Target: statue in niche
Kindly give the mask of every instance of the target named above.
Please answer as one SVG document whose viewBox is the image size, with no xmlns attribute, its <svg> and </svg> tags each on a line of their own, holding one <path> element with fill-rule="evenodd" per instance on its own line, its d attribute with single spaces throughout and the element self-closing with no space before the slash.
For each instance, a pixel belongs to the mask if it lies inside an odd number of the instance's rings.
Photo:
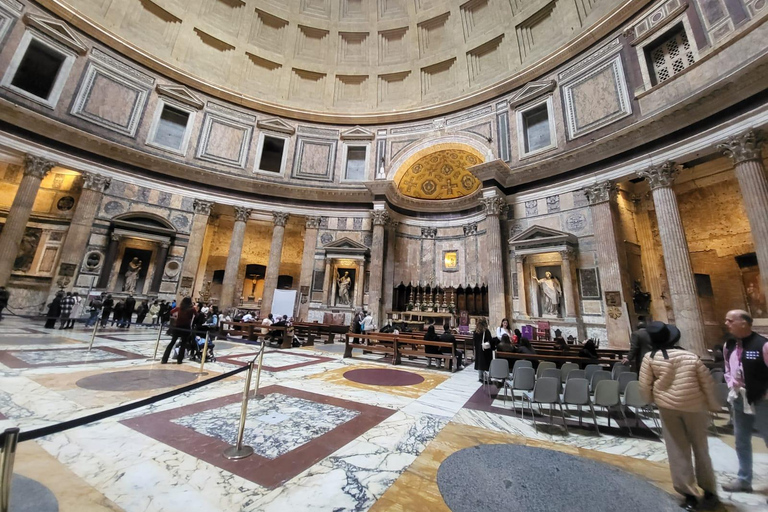
<svg viewBox="0 0 768 512">
<path fill-rule="evenodd" d="M 341 305 L 351 305 L 350 294 L 351 279 L 349 276 L 349 272 L 345 271 L 343 276 L 340 276 L 337 281 L 338 285 L 338 303 Z"/>
<path fill-rule="evenodd" d="M 128 264 L 128 268 L 125 273 L 125 277 L 123 285 L 123 291 L 131 294 L 135 293 L 136 288 L 139 277 L 139 273 L 142 267 L 142 262 L 138 257 L 134 257 Z"/>
<path fill-rule="evenodd" d="M 540 287 L 543 299 L 544 313 L 546 315 L 559 316 L 559 306 L 562 295 L 562 288 L 557 278 L 553 277 L 551 272 L 546 272 L 544 278 L 539 279 L 534 275 L 532 277 Z"/>
</svg>

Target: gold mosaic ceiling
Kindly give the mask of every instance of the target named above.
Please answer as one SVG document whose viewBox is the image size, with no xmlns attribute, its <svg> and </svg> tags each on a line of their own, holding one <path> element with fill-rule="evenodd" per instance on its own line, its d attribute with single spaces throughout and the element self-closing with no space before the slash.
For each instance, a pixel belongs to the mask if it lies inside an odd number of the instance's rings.
<svg viewBox="0 0 768 512">
<path fill-rule="evenodd" d="M 484 162 L 482 158 L 473 151 L 454 148 L 434 151 L 418 158 L 410 164 L 406 161 L 404 172 L 399 173 L 400 177 L 396 182 L 398 189 L 403 195 L 419 199 L 439 200 L 459 198 L 474 193 L 482 183 L 466 169 Z"/>
</svg>

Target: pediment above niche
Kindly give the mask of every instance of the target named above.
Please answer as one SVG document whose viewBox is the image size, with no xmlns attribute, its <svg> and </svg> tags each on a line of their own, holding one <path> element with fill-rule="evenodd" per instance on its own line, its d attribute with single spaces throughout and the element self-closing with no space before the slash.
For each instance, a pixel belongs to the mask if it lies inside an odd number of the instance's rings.
<svg viewBox="0 0 768 512">
<path fill-rule="evenodd" d="M 343 259 L 348 258 L 360 260 L 365 258 L 369 251 L 368 247 L 363 244 L 351 239 L 347 237 L 342 237 L 323 246 L 322 249 L 327 259 Z"/>
<path fill-rule="evenodd" d="M 323 246 L 323 248 L 328 249 L 361 249 L 366 250 L 368 249 L 365 245 L 358 242 L 347 237 L 342 237 Z"/>
<path fill-rule="evenodd" d="M 187 105 L 189 105 L 199 110 L 203 108 L 204 104 L 200 99 L 185 87 L 173 85 L 164 85 L 158 84 L 155 89 L 159 95 L 165 96 L 176 100 Z"/>
<path fill-rule="evenodd" d="M 555 80 L 548 80 L 544 81 L 533 81 L 526 84 L 523 88 L 512 95 L 509 100 L 509 104 L 510 108 L 515 108 L 530 101 L 548 93 L 554 90 L 556 86 Z"/>
<path fill-rule="evenodd" d="M 259 129 L 277 132 L 292 135 L 295 133 L 295 128 L 282 120 L 278 118 L 273 118 L 266 120 L 261 120 L 257 121 L 257 125 Z"/>
<path fill-rule="evenodd" d="M 80 38 L 64 23 L 47 17 L 31 14 L 25 14 L 23 20 L 26 25 L 33 27 L 59 42 L 70 48 L 79 54 L 85 54 L 88 48 Z"/>
<path fill-rule="evenodd" d="M 509 240 L 509 246 L 517 251 L 522 250 L 526 252 L 543 252 L 564 250 L 568 247 L 576 247 L 578 244 L 578 238 L 573 234 L 538 225 L 534 225 Z"/>
<path fill-rule="evenodd" d="M 375 134 L 373 132 L 358 126 L 352 128 L 341 133 L 341 140 L 372 140 L 375 138 Z"/>
</svg>

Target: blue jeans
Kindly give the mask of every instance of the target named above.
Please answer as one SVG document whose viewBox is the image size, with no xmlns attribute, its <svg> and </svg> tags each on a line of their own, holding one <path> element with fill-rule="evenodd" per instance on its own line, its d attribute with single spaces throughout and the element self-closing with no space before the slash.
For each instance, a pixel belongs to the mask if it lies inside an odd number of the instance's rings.
<svg viewBox="0 0 768 512">
<path fill-rule="evenodd" d="M 752 437 L 753 429 L 756 428 L 768 447 L 768 400 L 763 399 L 753 404 L 754 415 L 744 414 L 743 399 L 740 397 L 733 403 L 734 420 L 735 446 L 739 462 L 739 468 L 738 479 L 744 483 L 751 485 L 753 476 L 752 465 Z"/>
</svg>

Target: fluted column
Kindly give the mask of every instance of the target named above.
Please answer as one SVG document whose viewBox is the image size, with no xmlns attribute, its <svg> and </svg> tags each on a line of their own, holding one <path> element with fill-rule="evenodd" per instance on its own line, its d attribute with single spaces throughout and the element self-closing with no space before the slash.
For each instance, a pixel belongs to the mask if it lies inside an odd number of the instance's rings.
<svg viewBox="0 0 768 512">
<path fill-rule="evenodd" d="M 619 244 L 620 240 L 615 231 L 619 221 L 615 216 L 611 203 L 615 198 L 617 190 L 614 184 L 606 181 L 585 188 L 584 190 L 590 204 L 593 220 L 601 290 L 603 296 L 609 347 L 620 348 L 629 348 L 630 325 L 626 306 L 625 288 L 622 283 L 619 250 Z M 609 305 L 609 299 L 615 297 L 617 293 L 619 298 L 618 305 Z"/>
<path fill-rule="evenodd" d="M 196 199 L 193 201 L 194 215 L 190 230 L 189 241 L 184 256 L 181 275 L 181 286 L 179 290 L 180 294 L 186 296 L 191 296 L 195 288 L 195 281 L 200 262 L 205 240 L 206 231 L 213 204 L 212 202 Z"/>
<path fill-rule="evenodd" d="M 384 229 L 389 217 L 387 210 L 371 210 L 371 215 L 373 227 L 372 243 L 370 255 L 370 271 L 369 294 L 368 302 L 375 324 L 380 326 L 381 314 L 381 304 L 383 277 L 384 255 Z"/>
<path fill-rule="evenodd" d="M 312 288 L 312 280 L 314 268 L 314 259 L 318 234 L 321 218 L 316 216 L 308 216 L 306 220 L 303 251 L 299 283 L 300 287 L 299 290 L 307 290 L 306 301 L 303 297 L 300 303 L 298 316 L 299 320 L 306 321 L 308 317 L 308 311 L 311 298 Z"/>
<path fill-rule="evenodd" d="M 170 245 L 170 242 L 161 242 L 157 250 L 154 265 L 154 271 L 149 292 L 159 292 L 165 267 Z"/>
<path fill-rule="evenodd" d="M 274 225 L 270 250 L 268 265 L 266 270 L 263 295 L 261 309 L 261 316 L 266 316 L 271 311 L 274 294 L 277 284 L 279 274 L 285 230 L 285 226 L 289 216 L 288 213 L 280 212 L 273 212 L 273 221 Z"/>
<path fill-rule="evenodd" d="M 698 299 L 689 251 L 675 193 L 672 186 L 681 168 L 670 161 L 638 172 L 639 176 L 647 180 L 652 191 L 661 242 L 676 325 L 681 330 L 681 343 L 683 347 L 693 351 L 702 357 L 709 357 L 705 340 L 704 322 Z"/>
<path fill-rule="evenodd" d="M 235 303 L 235 292 L 241 255 L 243 246 L 246 228 L 246 223 L 251 213 L 250 209 L 243 207 L 235 206 L 235 219 L 225 269 L 220 300 L 220 309 L 231 308 Z"/>
<path fill-rule="evenodd" d="M 764 139 L 761 133 L 750 130 L 740 135 L 732 138 L 717 147 L 733 160 L 735 168 L 735 172 L 742 194 L 744 205 L 749 221 L 761 278 L 761 290 L 764 296 L 768 296 L 768 178 L 761 156 Z"/>
<path fill-rule="evenodd" d="M 394 275 L 396 254 L 396 242 L 398 221 L 389 219 L 389 230 L 386 234 L 386 249 L 384 259 L 383 291 L 382 296 L 382 314 L 392 307 L 394 287 Z"/>
<path fill-rule="evenodd" d="M 660 258 L 655 246 L 655 242 L 650 221 L 651 212 L 644 208 L 637 208 L 634 217 L 635 229 L 641 248 L 641 261 L 645 278 L 645 285 L 651 296 L 650 312 L 652 320 L 667 322 L 669 321 L 663 297 L 662 297 L 665 278 Z"/>
<path fill-rule="evenodd" d="M 508 209 L 506 201 L 503 197 L 495 196 L 481 199 L 486 215 L 487 237 L 487 251 L 484 259 L 486 264 L 484 270 L 488 281 L 489 326 L 499 326 L 502 319 L 506 317 L 506 303 L 503 264 L 503 254 L 501 240 L 501 229 L 499 216 Z"/>
<path fill-rule="evenodd" d="M 53 295 L 61 287 L 69 289 L 75 284 L 75 278 L 86 251 L 94 221 L 103 197 L 103 193 L 110 185 L 111 179 L 95 174 L 82 172 L 83 188 L 74 211 L 72 219 L 60 252 L 59 265 L 50 290 L 49 295 Z"/>
<path fill-rule="evenodd" d="M 110 240 L 102 267 L 97 286 L 97 288 L 106 289 L 109 284 L 110 275 L 112 271 L 119 247 L 120 240 L 120 236 L 114 233 L 111 233 Z"/>
<path fill-rule="evenodd" d="M 575 278 L 573 262 L 575 257 L 575 250 L 569 246 L 568 248 L 560 252 L 562 259 L 562 269 L 563 281 L 562 285 L 565 310 L 565 316 L 571 318 L 578 316 L 577 307 L 577 298 L 574 284 Z"/>
<path fill-rule="evenodd" d="M 529 316 L 527 301 L 525 278 L 525 255 L 516 255 L 515 258 L 517 277 L 518 287 L 518 313 L 517 317 L 527 319 Z"/>
<path fill-rule="evenodd" d="M 0 286 L 4 286 L 8 283 L 24 232 L 32 212 L 33 205 L 42 180 L 56 164 L 50 160 L 32 155 L 25 155 L 23 176 L 15 196 L 0 237 Z"/>
<path fill-rule="evenodd" d="M 362 308 L 364 303 L 364 295 L 365 273 L 365 261 L 361 260 L 358 264 L 358 275 L 355 282 L 354 289 L 352 292 L 354 296 L 354 306 L 355 308 L 359 307 Z M 333 277 L 336 279 L 336 276 Z M 369 292 L 370 294 L 370 287 Z"/>
</svg>

